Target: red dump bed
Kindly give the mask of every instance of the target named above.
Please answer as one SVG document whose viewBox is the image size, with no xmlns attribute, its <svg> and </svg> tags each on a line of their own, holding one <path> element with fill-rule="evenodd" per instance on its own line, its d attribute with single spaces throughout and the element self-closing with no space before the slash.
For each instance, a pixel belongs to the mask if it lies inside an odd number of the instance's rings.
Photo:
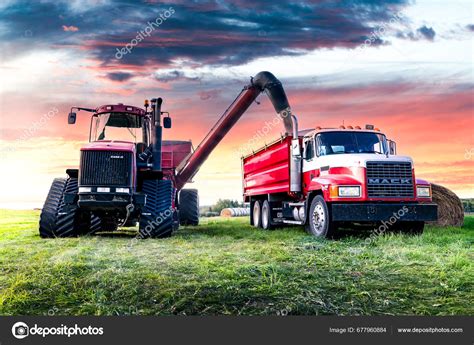
<svg viewBox="0 0 474 345">
<path fill-rule="evenodd" d="M 291 142 L 291 137 L 288 136 L 265 147 L 253 154 L 243 158 L 243 188 L 245 201 L 250 196 L 257 195 L 279 193 L 286 193 L 290 191 L 289 170 L 289 165 Z"/>
</svg>

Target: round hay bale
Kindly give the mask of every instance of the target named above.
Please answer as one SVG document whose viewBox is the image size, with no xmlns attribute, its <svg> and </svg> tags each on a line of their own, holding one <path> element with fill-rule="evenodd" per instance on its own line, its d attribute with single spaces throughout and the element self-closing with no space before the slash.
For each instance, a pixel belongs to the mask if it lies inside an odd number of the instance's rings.
<svg viewBox="0 0 474 345">
<path fill-rule="evenodd" d="M 455 193 L 448 189 L 440 185 L 436 184 L 431 184 L 432 190 L 432 194 L 433 202 L 438 205 L 438 221 L 429 223 L 439 226 L 462 226 L 464 219 L 464 209 L 461 201 Z"/>
<path fill-rule="evenodd" d="M 222 210 L 220 214 L 221 217 L 232 217 L 232 210 L 229 208 L 226 208 L 222 209 Z"/>
<path fill-rule="evenodd" d="M 221 212 L 220 216 L 221 215 L 223 217 L 234 217 L 249 216 L 250 214 L 250 209 L 248 208 L 224 208 Z"/>
</svg>

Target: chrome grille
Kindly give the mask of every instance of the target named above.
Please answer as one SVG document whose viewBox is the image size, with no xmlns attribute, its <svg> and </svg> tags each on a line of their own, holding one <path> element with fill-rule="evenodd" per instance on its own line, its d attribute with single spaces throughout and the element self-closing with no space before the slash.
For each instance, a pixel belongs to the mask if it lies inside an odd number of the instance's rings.
<svg viewBox="0 0 474 345">
<path fill-rule="evenodd" d="M 367 175 L 367 185 L 368 197 L 373 198 L 410 198 L 414 197 L 414 188 L 413 181 L 412 166 L 410 162 L 367 162 L 366 177 Z"/>
<path fill-rule="evenodd" d="M 131 182 L 132 156 L 132 152 L 112 151 L 81 151 L 81 156 L 79 174 L 79 185 L 84 186 L 129 186 Z"/>
</svg>

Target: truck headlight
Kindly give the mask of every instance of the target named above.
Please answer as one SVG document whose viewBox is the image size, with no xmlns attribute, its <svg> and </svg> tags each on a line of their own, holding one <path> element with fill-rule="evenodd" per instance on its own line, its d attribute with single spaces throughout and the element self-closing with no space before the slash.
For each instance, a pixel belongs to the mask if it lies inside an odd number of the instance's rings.
<svg viewBox="0 0 474 345">
<path fill-rule="evenodd" d="M 129 193 L 130 191 L 130 189 L 128 188 L 116 188 L 116 192 L 119 193 Z"/>
<path fill-rule="evenodd" d="M 416 190 L 417 192 L 417 196 L 420 197 L 427 197 L 427 198 L 431 197 L 431 188 L 428 186 L 417 186 Z"/>
<path fill-rule="evenodd" d="M 361 193 L 361 191 L 360 186 L 339 186 L 338 189 L 338 196 L 341 197 L 360 197 Z"/>
<path fill-rule="evenodd" d="M 91 187 L 79 187 L 78 192 L 81 193 L 90 193 L 91 191 Z"/>
</svg>

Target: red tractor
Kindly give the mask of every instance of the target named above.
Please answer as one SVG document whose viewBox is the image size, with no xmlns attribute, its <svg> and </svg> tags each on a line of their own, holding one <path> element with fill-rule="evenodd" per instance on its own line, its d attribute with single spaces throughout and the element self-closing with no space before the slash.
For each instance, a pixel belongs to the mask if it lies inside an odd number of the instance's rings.
<svg viewBox="0 0 474 345">
<path fill-rule="evenodd" d="M 145 109 L 121 104 L 103 106 L 93 109 L 73 107 L 68 120 L 69 124 L 75 124 L 76 114 L 73 110 L 93 112 L 91 119 L 89 143 L 81 148 L 80 163 L 79 169 L 66 169 L 68 178 L 58 178 L 54 180 L 43 209 L 40 220 L 40 236 L 45 237 L 66 237 L 102 231 L 114 231 L 119 226 L 135 226 L 138 221 L 140 237 L 168 237 L 179 224 L 199 224 L 199 210 L 197 189 L 184 189 L 177 195 L 175 169 L 191 152 L 191 143 L 187 141 L 162 141 L 162 127 L 171 128 L 171 118 L 161 111 L 162 100 L 158 98 L 151 101 L 151 111 L 146 100 Z M 177 209 L 178 199 L 181 199 L 179 219 Z"/>
<path fill-rule="evenodd" d="M 161 110 L 162 98 L 152 99 L 150 105 L 146 100 L 144 108 L 119 104 L 101 106 L 94 109 L 79 107 L 72 107 L 68 117 L 68 124 L 76 123 L 76 111 L 91 112 L 89 143 L 82 147 L 79 168 L 66 170 L 68 177 L 54 179 L 41 213 L 39 227 L 40 236 L 45 238 L 77 236 L 102 231 L 114 231 L 120 226 L 134 226 L 139 223 L 139 237 L 168 237 L 181 224 L 197 225 L 199 221 L 199 206 L 197 190 L 182 188 L 196 173 L 212 151 L 262 91 L 266 92 L 279 114 L 286 114 L 286 97 L 281 84 L 270 72 L 260 72 L 242 91 L 206 136 L 193 153 L 190 141 L 162 141 L 162 128 L 172 128 L 170 114 Z M 287 126 L 290 119 L 282 115 Z"/>
</svg>

